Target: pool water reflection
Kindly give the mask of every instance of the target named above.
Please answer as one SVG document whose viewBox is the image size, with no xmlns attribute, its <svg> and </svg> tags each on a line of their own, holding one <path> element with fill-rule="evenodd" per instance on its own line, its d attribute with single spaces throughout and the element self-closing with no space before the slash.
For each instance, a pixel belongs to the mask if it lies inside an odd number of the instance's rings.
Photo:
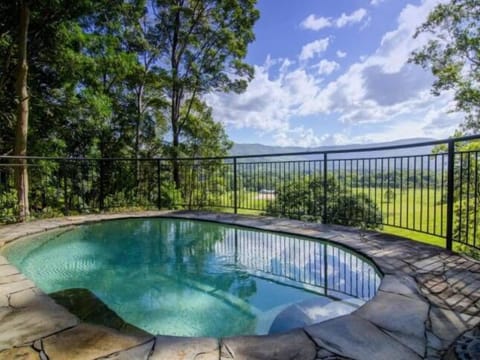
<svg viewBox="0 0 480 360">
<path fill-rule="evenodd" d="M 374 296 L 380 283 L 380 275 L 372 264 L 358 254 L 334 244 L 313 239 L 201 221 L 162 218 L 118 220 L 80 226 L 53 234 L 47 233 L 31 240 L 18 241 L 4 248 L 3 254 L 43 290 L 48 293 L 75 288 L 88 289 L 125 321 L 153 334 L 185 336 L 224 336 L 244 334 L 263 334 L 282 331 L 299 324 L 291 321 L 285 311 L 294 305 L 306 315 L 306 322 L 315 322 L 350 312 Z"/>
</svg>

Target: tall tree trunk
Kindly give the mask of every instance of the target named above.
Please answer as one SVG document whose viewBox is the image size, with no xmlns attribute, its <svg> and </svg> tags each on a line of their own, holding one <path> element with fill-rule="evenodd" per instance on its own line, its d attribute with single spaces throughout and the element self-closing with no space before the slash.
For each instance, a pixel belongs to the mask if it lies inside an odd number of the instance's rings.
<svg viewBox="0 0 480 360">
<path fill-rule="evenodd" d="M 178 159 L 179 141 L 178 118 L 172 117 L 172 134 L 173 138 L 172 145 L 172 149 L 173 171 L 173 178 L 176 188 L 176 189 L 180 189 L 181 185 L 180 172 L 179 162 Z"/>
<path fill-rule="evenodd" d="M 171 105 L 171 115 L 172 137 L 172 148 L 173 170 L 173 179 L 176 187 L 179 191 L 181 185 L 179 164 L 178 160 L 179 154 L 179 137 L 180 131 L 179 127 L 181 92 L 178 85 L 179 81 L 178 75 L 179 69 L 179 62 L 177 50 L 180 27 L 180 12 L 178 9 L 176 12 L 173 30 L 171 53 L 172 80 Z"/>
<path fill-rule="evenodd" d="M 134 148 L 135 154 L 135 193 L 137 193 L 139 185 L 140 165 L 139 159 L 140 143 L 140 133 L 142 122 L 144 108 L 143 110 L 144 85 L 142 84 L 138 90 L 137 97 L 137 109 L 135 129 L 135 150 Z"/>
<path fill-rule="evenodd" d="M 14 152 L 14 156 L 27 156 L 27 150 L 28 121 L 29 113 L 29 97 L 27 85 L 28 72 L 27 49 L 27 40 L 30 15 L 30 11 L 26 1 L 21 1 L 20 6 L 19 21 L 20 25 L 19 29 L 18 50 L 18 64 L 16 74 L 16 96 L 18 100 L 16 130 Z M 16 168 L 15 175 L 15 179 L 19 211 L 19 220 L 24 221 L 29 217 L 29 198 L 28 175 L 27 160 L 20 159 Z"/>
</svg>

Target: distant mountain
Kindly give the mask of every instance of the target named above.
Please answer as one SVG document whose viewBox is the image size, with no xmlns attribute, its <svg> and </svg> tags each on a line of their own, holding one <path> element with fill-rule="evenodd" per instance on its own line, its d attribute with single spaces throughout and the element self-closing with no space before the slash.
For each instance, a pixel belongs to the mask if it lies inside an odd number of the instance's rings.
<svg viewBox="0 0 480 360">
<path fill-rule="evenodd" d="M 235 143 L 230 152 L 232 156 L 258 155 L 305 152 L 347 150 L 353 150 L 349 152 L 334 154 L 330 154 L 329 159 L 365 158 L 380 157 L 403 156 L 426 155 L 431 153 L 433 146 L 414 147 L 410 148 L 388 150 L 376 151 L 371 150 L 367 151 L 356 152 L 352 151 L 356 149 L 366 149 L 389 146 L 395 146 L 433 141 L 436 140 L 431 138 L 411 138 L 387 142 L 368 144 L 359 144 L 332 146 L 310 147 L 299 147 L 291 146 L 287 147 L 277 146 L 273 146 L 258 144 L 243 144 Z M 253 161 L 276 160 L 308 160 L 320 158 L 322 155 L 306 155 L 284 156 L 270 158 L 263 156 L 252 159 Z"/>
</svg>

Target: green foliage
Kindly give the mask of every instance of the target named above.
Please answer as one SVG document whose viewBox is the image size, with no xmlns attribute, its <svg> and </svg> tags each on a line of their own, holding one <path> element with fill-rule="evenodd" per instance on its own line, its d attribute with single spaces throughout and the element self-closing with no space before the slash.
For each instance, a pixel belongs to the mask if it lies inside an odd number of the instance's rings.
<svg viewBox="0 0 480 360">
<path fill-rule="evenodd" d="M 395 197 L 395 194 L 393 190 L 389 189 L 385 191 L 383 195 L 383 198 L 386 203 L 390 203 Z"/>
<path fill-rule="evenodd" d="M 380 210 L 374 201 L 364 194 L 360 195 L 352 194 L 341 194 L 337 195 L 333 195 L 334 199 L 328 201 L 327 216 L 330 223 L 358 227 L 365 229 L 373 229 L 378 228 L 382 221 Z"/>
<path fill-rule="evenodd" d="M 193 92 L 200 94 L 213 90 L 228 91 L 241 91 L 245 89 L 247 80 L 253 77 L 253 68 L 241 60 L 246 56 L 248 44 L 254 40 L 253 26 L 260 14 L 255 8 L 256 0 L 195 0 L 191 1 L 171 0 L 158 0 L 153 2 L 155 16 L 153 20 L 155 25 L 153 36 L 161 40 L 157 43 L 162 47 L 159 56 L 168 86 L 167 90 L 181 91 L 180 97 Z M 181 100 L 180 107 L 184 104 Z"/>
<path fill-rule="evenodd" d="M 480 196 L 480 139 L 466 142 L 456 141 L 455 146 L 454 171 L 454 205 L 453 203 L 454 217 L 453 222 L 454 240 L 471 245 L 479 245 L 476 239 L 480 234 L 480 223 L 479 212 L 480 206 L 479 202 Z M 435 153 L 447 152 L 447 145 L 438 145 L 431 151 Z M 456 131 L 453 137 L 458 138 L 466 135 L 459 131 Z M 439 200 L 445 204 L 447 194 L 445 193 L 444 198 Z M 466 248 L 463 245 L 462 249 Z"/>
<path fill-rule="evenodd" d="M 411 61 L 431 70 L 436 79 L 433 85 L 433 93 L 437 95 L 443 91 L 454 90 L 457 109 L 467 114 L 465 129 L 474 132 L 480 130 L 480 29 L 479 25 L 480 17 L 480 3 L 476 0 L 450 0 L 450 2 L 437 5 L 430 14 L 427 20 L 417 31 L 416 36 L 425 33 L 432 37 L 424 47 L 413 53 Z"/>
<path fill-rule="evenodd" d="M 321 180 L 305 178 L 301 181 L 293 181 L 287 184 L 284 189 L 278 190 L 275 200 L 269 203 L 267 209 L 267 214 L 277 216 L 286 216 L 290 218 L 312 221 L 321 221 L 324 223 L 329 223 L 366 228 L 377 228 L 382 221 L 382 217 L 379 209 L 374 201 L 364 194 L 359 194 L 347 193 L 340 188 L 333 177 L 327 178 L 326 191 L 324 192 L 323 184 Z M 325 204 L 326 206 L 326 218 L 323 219 Z M 327 197 L 325 202 L 325 193 Z"/>
<path fill-rule="evenodd" d="M 479 212 L 480 206 L 479 202 L 480 196 L 480 140 L 457 144 L 457 153 L 455 157 L 454 182 L 455 180 L 454 195 L 454 240 L 471 245 L 479 245 L 478 240 L 480 233 L 480 221 Z"/>
<path fill-rule="evenodd" d="M 31 9 L 30 30 L 28 34 L 30 113 L 28 144 L 29 154 L 40 156 L 105 158 L 120 157 L 134 158 L 168 156 L 224 156 L 231 145 L 221 124 L 212 120 L 211 111 L 201 99 L 203 94 L 210 91 L 242 91 L 253 75 L 253 69 L 243 62 L 249 43 L 254 39 L 253 26 L 258 17 L 254 0 L 233 1 L 228 0 L 188 1 L 132 0 L 92 1 L 41 0 L 28 3 Z M 152 169 L 143 169 L 139 160 L 126 166 L 111 164 L 101 169 L 72 170 L 69 166 L 32 170 L 31 193 L 32 211 L 37 214 L 53 211 L 89 211 L 105 207 L 125 207 L 134 202 L 142 206 L 150 205 L 160 197 L 165 204 L 178 203 L 175 199 L 189 199 L 195 188 L 191 180 L 182 180 L 182 191 L 177 180 L 177 190 L 163 189 L 160 195 L 149 179 L 156 177 Z M 15 134 L 15 78 L 19 0 L 0 3 L 0 109 L 0 155 L 12 153 Z M 206 164 L 204 171 L 209 180 L 221 169 L 218 162 Z M 214 185 L 219 197 L 224 191 L 225 184 Z M 212 203 L 211 195 L 204 195 L 199 203 Z M 140 194 L 137 188 L 143 182 L 147 183 L 144 194 Z M 166 141 L 172 133 L 177 141 Z"/>
<path fill-rule="evenodd" d="M 256 0 L 194 0 L 190 1 L 176 0 L 152 0 L 152 25 L 150 29 L 151 36 L 155 39 L 159 50 L 157 62 L 159 72 L 164 83 L 163 93 L 169 104 L 165 112 L 166 116 L 169 120 L 169 128 L 172 138 L 169 148 L 170 156 L 174 159 L 172 172 L 177 188 L 181 186 L 180 168 L 176 159 L 181 157 L 181 136 L 188 136 L 190 116 L 201 96 L 212 91 L 226 92 L 230 91 L 241 92 L 245 90 L 248 82 L 253 78 L 253 67 L 243 62 L 247 52 L 248 44 L 254 40 L 253 26 L 260 15 L 255 7 Z"/>
<path fill-rule="evenodd" d="M 155 157 L 171 150 L 171 145 L 162 147 L 163 139 L 168 133 L 167 119 L 171 108 L 173 82 L 179 100 L 177 109 L 182 118 L 178 125 L 177 134 L 182 137 L 213 136 L 221 131 L 192 131 L 197 124 L 187 124 L 193 118 L 190 113 L 203 106 L 200 96 L 206 91 L 227 89 L 236 90 L 245 86 L 245 78 L 251 78 L 251 68 L 240 61 L 245 55 L 248 43 L 253 39 L 252 25 L 258 16 L 253 1 L 200 1 L 190 2 L 143 0 L 127 1 L 123 0 L 105 1 L 80 0 L 75 2 L 61 0 L 51 1 L 41 0 L 31 3 L 31 30 L 29 34 L 30 76 L 28 80 L 31 97 L 31 114 L 28 144 L 30 154 L 52 156 L 97 157 Z M 0 154 L 10 154 L 13 148 L 15 118 L 14 77 L 17 28 L 17 1 L 0 3 L 0 57 L 5 60 L 0 63 L 0 121 L 3 129 L 0 135 Z M 178 73 L 173 81 L 171 71 L 169 37 L 174 30 L 178 36 Z M 182 22 L 176 28 L 167 27 L 163 20 L 172 20 L 172 14 L 178 14 Z M 147 11 L 147 6 L 158 11 Z"/>
<path fill-rule="evenodd" d="M 175 185 L 173 181 L 163 181 L 161 185 L 161 197 L 160 202 L 161 208 L 170 209 L 174 209 L 179 204 L 183 204 L 182 195 L 180 190 L 176 189 Z"/>
<path fill-rule="evenodd" d="M 13 190 L 4 192 L 0 191 L 0 223 L 4 222 L 7 223 L 12 223 L 17 221 L 18 212 L 17 199 L 16 192 Z"/>
</svg>

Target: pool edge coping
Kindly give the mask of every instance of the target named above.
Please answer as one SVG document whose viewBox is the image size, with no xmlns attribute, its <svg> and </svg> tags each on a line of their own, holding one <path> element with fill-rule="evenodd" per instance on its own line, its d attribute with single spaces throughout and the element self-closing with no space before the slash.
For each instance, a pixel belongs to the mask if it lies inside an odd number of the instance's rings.
<svg viewBox="0 0 480 360">
<path fill-rule="evenodd" d="M 150 211 L 129 213 L 84 215 L 34 221 L 22 224 L 0 226 L 0 249 L 12 241 L 64 227 L 118 219 L 167 217 L 209 221 L 326 240 L 346 247 L 369 259 L 384 274 L 378 294 L 364 306 L 350 314 L 279 335 L 241 336 L 220 339 L 204 338 L 180 338 L 161 336 L 136 340 L 142 343 L 122 349 L 110 348 L 104 356 L 135 350 L 153 341 L 148 358 L 167 358 L 163 352 L 175 349 L 195 353 L 211 354 L 212 358 L 247 358 L 254 352 L 267 359 L 273 357 L 265 348 L 282 349 L 283 356 L 299 350 L 300 344 L 306 353 L 300 358 L 309 358 L 311 354 L 321 353 L 361 359 L 405 358 L 410 359 L 439 358 L 446 353 L 457 337 L 480 323 L 476 303 L 468 295 L 463 293 L 449 283 L 449 277 L 472 279 L 480 284 L 480 263 L 436 247 L 373 231 L 365 231 L 334 225 L 324 225 L 280 218 L 199 211 Z M 77 318 L 77 324 L 36 339 L 10 341 L 16 347 L 29 346 L 39 353 L 45 353 L 62 339 L 62 333 L 69 334 L 80 328 L 82 334 L 99 331 L 124 340 L 124 336 L 113 330 L 103 329 L 81 324 Z M 0 296 L 9 296 L 15 293 L 3 294 L 9 287 L 0 282 Z M 32 282 L 29 287 L 20 291 L 35 289 L 36 293 L 41 294 Z M 40 340 L 41 345 L 38 350 L 32 345 Z M 0 353 L 8 351 L 3 344 Z M 290 336 L 296 341 L 285 341 Z M 455 305 L 464 302 L 463 308 Z M 458 301 L 448 301 L 455 296 Z M 2 261 L 0 266 L 9 265 Z M 444 286 L 444 291 L 436 291 Z M 58 340 L 52 342 L 52 336 Z M 435 281 L 442 278 L 443 282 Z"/>
</svg>

